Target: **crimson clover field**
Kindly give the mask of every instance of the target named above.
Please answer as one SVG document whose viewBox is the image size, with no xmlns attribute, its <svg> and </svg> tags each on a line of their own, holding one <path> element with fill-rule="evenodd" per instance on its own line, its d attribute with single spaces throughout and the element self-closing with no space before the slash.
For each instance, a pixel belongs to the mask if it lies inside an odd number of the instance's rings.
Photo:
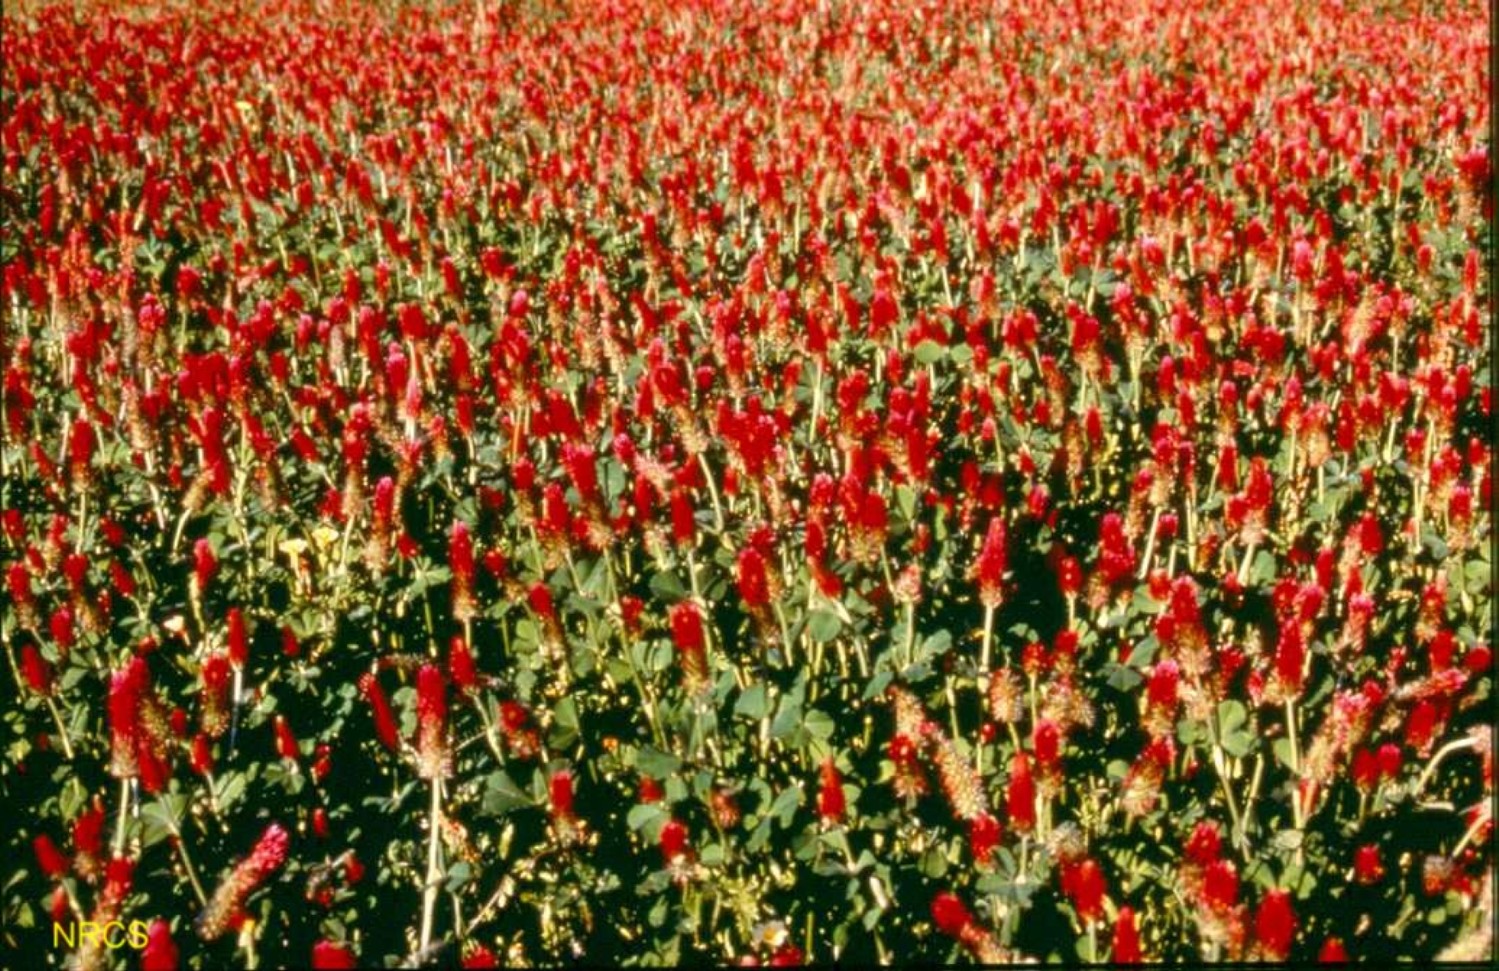
<svg viewBox="0 0 1499 971">
<path fill-rule="evenodd" d="M 1479 960 L 1492 955 L 1494 919 L 1490 16 L 1480 2 L 629 0 L 602 2 L 7 2 L 0 51 L 3 645 L 3 954 L 6 967 L 146 968 L 734 964 Z"/>
</svg>

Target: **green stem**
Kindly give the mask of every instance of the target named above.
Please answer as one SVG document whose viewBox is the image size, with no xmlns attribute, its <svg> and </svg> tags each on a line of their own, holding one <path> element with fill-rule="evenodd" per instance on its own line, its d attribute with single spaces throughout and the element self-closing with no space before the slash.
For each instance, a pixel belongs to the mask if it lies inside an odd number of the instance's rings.
<svg viewBox="0 0 1499 971">
<path fill-rule="evenodd" d="M 1301 767 L 1294 700 L 1288 698 L 1285 703 L 1292 773 L 1296 780 L 1296 787 L 1292 793 L 1292 805 L 1295 825 L 1298 830 L 1304 829 L 1306 809 L 1302 804 Z"/>
<path fill-rule="evenodd" d="M 126 837 L 127 826 L 130 804 L 130 780 L 128 777 L 120 779 L 120 803 L 117 821 L 116 832 L 113 845 L 113 857 L 118 858 L 123 855 Z"/>
<path fill-rule="evenodd" d="M 158 794 L 158 802 L 163 812 L 163 818 L 168 821 L 175 848 L 186 872 L 195 895 L 201 907 L 207 909 L 208 901 L 191 860 L 184 841 L 181 830 L 162 797 Z"/>
<path fill-rule="evenodd" d="M 43 697 L 58 730 L 61 743 L 63 747 L 65 758 L 69 761 L 74 760 L 74 753 L 67 729 L 63 722 L 59 711 L 51 695 Z"/>
<path fill-rule="evenodd" d="M 992 605 L 985 605 L 983 636 L 981 650 L 979 680 L 980 694 L 986 697 L 989 685 L 991 661 L 991 650 L 995 609 Z"/>
<path fill-rule="evenodd" d="M 442 806 L 441 779 L 435 776 L 431 781 L 431 804 L 429 818 L 429 833 L 426 878 L 423 890 L 423 903 L 419 947 L 420 952 L 427 952 L 431 940 L 433 921 L 440 880 L 439 851 Z"/>
</svg>

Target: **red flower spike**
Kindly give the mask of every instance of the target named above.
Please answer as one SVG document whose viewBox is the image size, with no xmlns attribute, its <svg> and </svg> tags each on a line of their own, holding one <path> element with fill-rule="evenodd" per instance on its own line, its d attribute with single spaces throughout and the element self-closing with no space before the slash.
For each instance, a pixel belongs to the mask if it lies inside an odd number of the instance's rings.
<svg viewBox="0 0 1499 971">
<path fill-rule="evenodd" d="M 237 668 L 242 668 L 246 665 L 248 658 L 248 637 L 243 612 L 239 607 L 233 607 L 227 612 L 228 657 L 231 664 Z"/>
<path fill-rule="evenodd" d="M 1238 875 L 1231 861 L 1219 859 L 1208 865 L 1205 871 L 1203 886 L 1203 903 L 1211 910 L 1222 913 L 1229 910 L 1236 904 L 1238 896 Z"/>
<path fill-rule="evenodd" d="M 200 594 L 205 591 L 217 572 L 218 563 L 211 544 L 207 539 L 200 539 L 195 542 L 193 565 L 195 586 Z"/>
<path fill-rule="evenodd" d="M 528 593 L 528 602 L 531 608 L 542 620 L 556 622 L 556 609 L 550 589 L 542 582 L 538 582 L 531 586 Z"/>
<path fill-rule="evenodd" d="M 744 604 L 751 612 L 768 606 L 770 600 L 769 585 L 765 560 L 758 550 L 751 547 L 742 550 L 737 558 L 736 577 L 737 589 Z"/>
<path fill-rule="evenodd" d="M 1062 867 L 1061 882 L 1064 893 L 1069 897 L 1078 916 L 1086 924 L 1094 923 L 1101 919 L 1103 912 L 1103 901 L 1106 891 L 1103 873 L 1095 860 L 1086 858 L 1074 864 L 1064 863 Z"/>
<path fill-rule="evenodd" d="M 969 823 L 969 846 L 976 863 L 986 866 L 990 861 L 993 852 L 998 846 L 1002 838 L 1002 826 L 993 816 L 986 812 L 975 816 Z"/>
<path fill-rule="evenodd" d="M 1363 884 L 1371 884 L 1376 883 L 1382 878 L 1384 871 L 1378 846 L 1371 844 L 1366 844 L 1356 849 L 1354 857 L 1354 872 L 1356 881 Z"/>
<path fill-rule="evenodd" d="M 317 971 L 352 971 L 360 966 L 357 957 L 346 946 L 327 940 L 320 940 L 314 944 L 311 954 L 311 967 Z"/>
<path fill-rule="evenodd" d="M 53 672 L 51 667 L 42 657 L 40 653 L 34 645 L 28 643 L 21 651 L 21 668 L 24 680 L 28 688 L 34 693 L 45 696 L 50 695 L 53 687 Z"/>
<path fill-rule="evenodd" d="M 670 819 L 663 825 L 659 838 L 659 845 L 664 859 L 668 864 L 672 864 L 685 857 L 689 849 L 689 834 L 686 826 L 678 820 Z"/>
<path fill-rule="evenodd" d="M 442 672 L 435 664 L 423 664 L 417 675 L 417 735 L 415 741 L 419 775 L 423 778 L 434 779 L 446 774 L 448 758 L 446 731 L 447 706 L 445 681 Z"/>
<path fill-rule="evenodd" d="M 846 811 L 845 798 L 842 787 L 842 780 L 831 755 L 823 763 L 820 772 L 820 786 L 817 798 L 819 816 L 824 820 L 835 823 L 842 822 Z"/>
<path fill-rule="evenodd" d="M 1196 825 L 1185 846 L 1186 859 L 1199 866 L 1206 866 L 1217 860 L 1221 851 L 1221 835 L 1216 824 L 1210 821 L 1202 821 Z"/>
<path fill-rule="evenodd" d="M 1137 964 L 1143 961 L 1136 916 L 1132 908 L 1126 905 L 1119 908 L 1115 921 L 1110 959 L 1113 964 Z"/>
<path fill-rule="evenodd" d="M 264 832 L 249 855 L 238 863 L 218 886 L 198 922 L 198 933 L 206 940 L 214 940 L 239 922 L 244 899 L 268 877 L 284 863 L 289 847 L 289 837 L 285 829 L 273 822 Z"/>
<path fill-rule="evenodd" d="M 300 752 L 297 740 L 288 723 L 283 715 L 277 714 L 274 723 L 277 753 L 281 758 L 296 762 L 300 756 Z"/>
<path fill-rule="evenodd" d="M 149 924 L 146 943 L 140 954 L 140 971 L 177 971 L 179 964 L 179 953 L 171 934 L 170 927 L 165 920 L 157 919 Z"/>
<path fill-rule="evenodd" d="M 467 524 L 461 521 L 454 521 L 449 542 L 448 556 L 451 578 L 452 613 L 454 618 L 461 622 L 471 620 L 475 613 L 473 590 L 475 563 L 473 547 Z"/>
<path fill-rule="evenodd" d="M 450 641 L 448 659 L 448 674 L 455 688 L 462 693 L 468 693 L 478 686 L 478 677 L 473 656 L 465 639 L 460 636 L 454 636 Z"/>
<path fill-rule="evenodd" d="M 931 905 L 932 918 L 939 931 L 948 936 L 959 939 L 966 929 L 973 925 L 974 919 L 967 907 L 957 896 L 950 892 L 938 893 Z"/>
<path fill-rule="evenodd" d="M 669 608 L 669 620 L 672 636 L 689 690 L 694 690 L 706 684 L 708 669 L 705 647 L 705 634 L 701 612 L 695 604 L 689 601 L 684 601 Z"/>
<path fill-rule="evenodd" d="M 130 778 L 140 775 L 139 751 L 142 728 L 139 721 L 141 697 L 145 689 L 148 677 L 145 660 L 136 655 L 125 668 L 112 674 L 108 698 L 108 717 L 111 747 L 111 774 L 118 778 Z"/>
<path fill-rule="evenodd" d="M 980 600 L 986 608 L 997 607 L 1003 598 L 1003 588 L 1004 576 L 1008 568 L 1006 532 L 1004 520 L 997 515 L 990 521 L 973 571 L 979 587 Z"/>
<path fill-rule="evenodd" d="M 548 786 L 551 813 L 555 819 L 567 820 L 574 818 L 574 785 L 572 773 L 565 768 L 554 773 L 550 778 Z"/>
<path fill-rule="evenodd" d="M 1336 937 L 1331 937 L 1324 942 L 1318 953 L 1318 962 L 1325 964 L 1341 964 L 1348 963 L 1350 959 L 1349 955 L 1341 939 Z"/>
<path fill-rule="evenodd" d="M 670 510 L 673 542 L 680 548 L 689 549 L 694 546 L 696 539 L 696 530 L 695 513 L 688 495 L 685 490 L 677 489 L 670 494 Z"/>
<path fill-rule="evenodd" d="M 461 960 L 461 967 L 467 971 L 485 971 L 485 969 L 496 969 L 501 966 L 497 957 L 486 947 L 482 945 L 477 945 Z"/>
<path fill-rule="evenodd" d="M 49 620 L 49 632 L 60 653 L 65 656 L 67 651 L 71 648 L 75 641 L 75 632 L 74 613 L 69 606 L 63 605 L 52 614 Z"/>
<path fill-rule="evenodd" d="M 1006 810 L 1011 827 L 1019 832 L 1026 833 L 1031 831 L 1036 825 L 1035 787 L 1031 771 L 1029 759 L 1024 752 L 1016 752 L 1012 761 L 1011 774 L 1006 793 Z"/>
<path fill-rule="evenodd" d="M 371 673 L 366 673 L 359 678 L 358 687 L 370 706 L 377 736 L 390 751 L 399 751 L 400 745 L 397 723 L 387 698 L 376 677 Z"/>
<path fill-rule="evenodd" d="M 205 777 L 212 773 L 214 766 L 214 761 L 212 753 L 212 744 L 207 735 L 200 733 L 194 737 L 191 748 L 190 759 L 190 764 L 193 771 Z"/>
<path fill-rule="evenodd" d="M 94 805 L 80 814 L 73 822 L 72 839 L 75 850 L 81 855 L 88 857 L 99 857 L 103 852 L 103 828 L 105 821 L 104 806 L 96 799 Z"/>
<path fill-rule="evenodd" d="M 1062 738 L 1058 725 L 1050 719 L 1043 719 L 1037 723 L 1033 732 L 1032 745 L 1038 769 L 1044 773 L 1055 771 L 1059 762 Z"/>
<path fill-rule="evenodd" d="M 43 873 L 49 877 L 57 878 L 67 873 L 70 868 L 68 859 L 58 848 L 49 836 L 41 834 L 34 838 L 33 845 L 38 864 Z"/>
<path fill-rule="evenodd" d="M 1255 926 L 1256 937 L 1265 957 L 1271 960 L 1284 960 L 1289 956 L 1296 929 L 1296 920 L 1288 891 L 1276 889 L 1267 892 L 1256 913 Z"/>
</svg>

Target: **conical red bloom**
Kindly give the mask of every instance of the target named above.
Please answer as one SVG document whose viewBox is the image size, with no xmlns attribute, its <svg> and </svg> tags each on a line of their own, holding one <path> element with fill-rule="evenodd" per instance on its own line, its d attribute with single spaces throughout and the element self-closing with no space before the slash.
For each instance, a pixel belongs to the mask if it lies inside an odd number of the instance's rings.
<svg viewBox="0 0 1499 971">
<path fill-rule="evenodd" d="M 574 816 L 574 787 L 572 774 L 568 769 L 558 771 L 552 775 L 549 781 L 549 793 L 551 810 L 554 818 L 569 819 Z"/>
<path fill-rule="evenodd" d="M 1134 964 L 1143 961 L 1135 914 L 1130 906 L 1120 906 L 1114 928 L 1111 961 L 1116 964 Z"/>
<path fill-rule="evenodd" d="M 194 737 L 191 750 L 190 761 L 191 768 L 200 775 L 205 776 L 212 772 L 214 765 L 212 750 L 212 744 L 207 735 L 200 733 Z"/>
<path fill-rule="evenodd" d="M 1154 665 L 1147 687 L 1147 707 L 1173 710 L 1177 702 L 1180 669 L 1174 661 L 1166 660 Z"/>
<path fill-rule="evenodd" d="M 431 663 L 422 665 L 417 678 L 417 737 L 415 746 L 418 754 L 418 772 L 424 778 L 436 778 L 446 773 L 447 754 L 446 737 L 446 686 L 441 670 Z"/>
<path fill-rule="evenodd" d="M 1349 955 L 1341 939 L 1333 937 L 1326 940 L 1319 951 L 1318 958 L 1319 963 L 1330 964 L 1340 964 L 1349 962 Z"/>
<path fill-rule="evenodd" d="M 664 860 L 669 864 L 677 860 L 688 852 L 689 833 L 686 826 L 678 820 L 671 819 L 664 824 L 660 833 L 659 844 Z"/>
<path fill-rule="evenodd" d="M 1190 861 L 1200 866 L 1207 866 L 1218 859 L 1221 848 L 1221 835 L 1216 825 L 1210 821 L 1202 821 L 1196 825 L 1185 846 L 1185 854 Z"/>
<path fill-rule="evenodd" d="M 1289 956 L 1296 928 L 1296 921 L 1288 891 L 1276 889 L 1266 893 L 1256 914 L 1256 937 L 1266 957 L 1272 960 L 1284 960 Z"/>
<path fill-rule="evenodd" d="M 281 866 L 286 857 L 289 846 L 289 837 L 285 829 L 280 824 L 272 823 L 262 834 L 252 852 L 248 862 L 250 867 L 258 878 L 262 878 Z"/>
<path fill-rule="evenodd" d="M 52 689 L 53 673 L 51 666 L 44 660 L 35 646 L 28 643 L 22 650 L 21 661 L 21 668 L 25 682 L 32 692 L 42 695 L 49 695 Z"/>
<path fill-rule="evenodd" d="M 1006 527 L 1001 516 L 995 516 L 990 522 L 973 571 L 979 587 L 980 600 L 987 607 L 997 607 L 1003 598 L 1003 578 L 1008 568 Z"/>
<path fill-rule="evenodd" d="M 1056 722 L 1049 719 L 1041 719 L 1037 724 L 1033 733 L 1033 748 L 1038 767 L 1044 774 L 1055 768 L 1060 758 L 1061 734 Z"/>
<path fill-rule="evenodd" d="M 1101 869 L 1093 859 L 1088 858 L 1070 867 L 1064 866 L 1062 877 L 1063 889 L 1071 899 L 1079 918 L 1086 923 L 1092 923 L 1100 919 L 1103 913 L 1103 900 L 1106 890 L 1104 878 Z"/>
<path fill-rule="evenodd" d="M 528 602 L 534 612 L 545 621 L 556 621 L 555 603 L 549 588 L 545 583 L 537 581 L 530 589 L 528 593 Z"/>
<path fill-rule="evenodd" d="M 284 716 L 278 714 L 274 722 L 277 752 L 280 757 L 294 762 L 299 759 L 300 752 L 297 740 Z"/>
<path fill-rule="evenodd" d="M 148 932 L 146 944 L 140 955 L 140 971 L 177 971 L 179 959 L 178 950 L 172 938 L 169 926 L 165 920 L 157 919 L 151 922 Z"/>
<path fill-rule="evenodd" d="M 200 539 L 195 542 L 194 549 L 194 582 L 199 593 L 204 592 L 216 573 L 218 565 L 211 543 L 206 539 Z"/>
<path fill-rule="evenodd" d="M 768 606 L 770 598 L 766 564 L 760 552 L 752 547 L 747 547 L 739 553 L 736 572 L 738 592 L 746 607 L 753 611 Z"/>
<path fill-rule="evenodd" d="M 949 892 L 938 893 L 931 905 L 932 918 L 937 927 L 942 933 L 955 938 L 960 937 L 966 929 L 974 923 L 974 918 L 964 903 L 955 895 Z"/>
<path fill-rule="evenodd" d="M 1006 808 L 1011 827 L 1020 832 L 1029 832 L 1036 825 L 1035 786 L 1028 758 L 1024 752 L 1016 752 L 1012 764 L 1012 770 L 1006 793 Z"/>
<path fill-rule="evenodd" d="M 224 654 L 216 653 L 205 657 L 200 675 L 202 686 L 200 694 L 201 722 L 204 732 L 214 737 L 220 736 L 230 725 L 229 693 L 231 674 L 230 659 Z"/>
<path fill-rule="evenodd" d="M 26 627 L 34 622 L 34 603 L 30 573 L 25 562 L 11 563 L 6 572 L 7 589 L 18 613 L 24 618 Z"/>
<path fill-rule="evenodd" d="M 102 927 L 118 919 L 133 882 L 134 861 L 127 857 L 115 857 L 106 865 L 104 885 L 97 897 L 91 920 L 96 925 Z M 85 937 L 76 957 L 76 966 L 83 968 L 103 967 L 106 962 L 101 952 L 104 945 L 103 935 L 91 939 Z"/>
<path fill-rule="evenodd" d="M 1230 861 L 1220 859 L 1213 862 L 1206 868 L 1203 886 L 1203 902 L 1209 909 L 1220 912 L 1230 910 L 1237 903 L 1238 890 L 1238 874 Z"/>
<path fill-rule="evenodd" d="M 51 838 L 45 834 L 40 834 L 33 839 L 33 846 L 40 869 L 49 877 L 60 877 L 69 870 L 69 863 L 67 858 L 58 848 Z"/>
<path fill-rule="evenodd" d="M 970 849 L 976 862 L 982 865 L 988 863 L 993 851 L 998 845 L 1002 837 L 1002 828 L 999 823 L 993 816 L 986 812 L 976 816 L 970 821 L 969 834 Z"/>
<path fill-rule="evenodd" d="M 673 639 L 688 687 L 693 690 L 706 682 L 708 670 L 705 649 L 705 637 L 701 613 L 695 604 L 685 601 L 670 607 L 669 618 Z"/>
<path fill-rule="evenodd" d="M 83 812 L 74 820 L 72 830 L 72 840 L 75 851 L 83 856 L 94 857 L 101 855 L 103 848 L 103 828 L 105 821 L 105 815 L 103 803 L 96 800 L 93 806 Z"/>
<path fill-rule="evenodd" d="M 1295 623 L 1288 623 L 1281 630 L 1274 657 L 1275 677 L 1285 696 L 1294 698 L 1301 693 L 1303 678 L 1303 665 L 1305 657 L 1305 647 L 1299 626 Z"/>
<path fill-rule="evenodd" d="M 384 745 L 392 751 L 398 751 L 400 746 L 397 723 L 385 694 L 372 672 L 360 676 L 358 686 L 370 706 L 377 736 Z"/>
<path fill-rule="evenodd" d="M 289 835 L 280 824 L 273 823 L 265 830 L 248 857 L 241 861 L 218 886 L 198 922 L 198 933 L 206 940 L 213 940 L 220 936 L 236 922 L 245 898 L 261 883 L 285 862 L 289 846 Z"/>
<path fill-rule="evenodd" d="M 311 956 L 311 967 L 320 971 L 350 971 L 359 967 L 358 959 L 348 948 L 340 944 L 325 940 L 321 940 L 313 945 Z"/>
<path fill-rule="evenodd" d="M 468 527 L 463 521 L 455 521 L 452 527 L 449 545 L 449 565 L 451 573 L 452 610 L 455 620 L 464 621 L 471 619 L 475 612 L 473 593 L 474 569 L 474 554 Z"/>
<path fill-rule="evenodd" d="M 820 786 L 817 799 L 819 815 L 825 820 L 833 822 L 842 822 L 846 809 L 841 777 L 832 758 L 828 757 L 823 763 L 820 773 Z"/>
<path fill-rule="evenodd" d="M 468 692 L 478 685 L 478 678 L 472 653 L 463 637 L 457 636 L 451 638 L 448 661 L 449 676 L 455 687 L 461 692 Z"/>
<path fill-rule="evenodd" d="M 1378 882 L 1383 875 L 1384 871 L 1378 846 L 1374 844 L 1367 844 L 1359 847 L 1355 852 L 1354 859 L 1355 880 L 1360 883 L 1371 884 Z"/>
<path fill-rule="evenodd" d="M 140 702 L 148 675 L 144 659 L 135 655 L 125 668 L 112 674 L 108 698 L 108 711 L 111 746 L 111 774 L 118 778 L 137 777 L 140 772 L 138 751 L 142 729 L 140 722 Z"/>
<path fill-rule="evenodd" d="M 466 971 L 487 971 L 487 969 L 498 969 L 501 965 L 493 952 L 483 945 L 478 945 L 466 956 L 462 959 L 461 966 Z"/>
<path fill-rule="evenodd" d="M 696 525 L 694 511 L 689 497 L 685 490 L 677 489 L 672 492 L 670 498 L 670 508 L 673 542 L 679 547 L 690 547 L 695 543 L 696 533 Z"/>
<path fill-rule="evenodd" d="M 231 607 L 227 615 L 228 647 L 228 658 L 231 664 L 238 668 L 242 668 L 246 665 L 248 657 L 248 638 L 242 610 L 238 607 Z"/>
</svg>

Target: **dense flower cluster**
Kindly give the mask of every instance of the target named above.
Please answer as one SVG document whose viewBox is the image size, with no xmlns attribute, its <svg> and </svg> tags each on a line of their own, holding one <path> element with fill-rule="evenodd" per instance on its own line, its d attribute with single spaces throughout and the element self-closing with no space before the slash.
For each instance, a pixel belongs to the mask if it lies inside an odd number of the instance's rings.
<svg viewBox="0 0 1499 971">
<path fill-rule="evenodd" d="M 1480 3 L 925 0 L 501 1 L 7 3 L 0 40 L 1 630 L 15 689 L 6 700 L 6 944 L 30 961 L 102 970 L 135 961 L 96 942 L 55 949 L 47 934 L 85 920 L 142 922 L 141 967 L 905 962 L 1407 960 L 1483 956 L 1493 919 L 1492 407 L 1488 25 Z"/>
</svg>

